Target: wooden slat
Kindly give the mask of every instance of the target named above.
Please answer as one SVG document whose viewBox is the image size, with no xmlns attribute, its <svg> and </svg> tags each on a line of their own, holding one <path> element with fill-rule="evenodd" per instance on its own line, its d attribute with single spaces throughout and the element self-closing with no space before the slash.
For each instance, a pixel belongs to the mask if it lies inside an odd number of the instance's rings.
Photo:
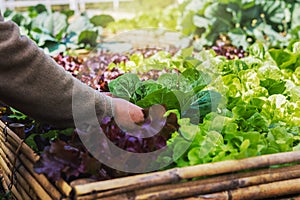
<svg viewBox="0 0 300 200">
<path fill-rule="evenodd" d="M 211 163 L 180 168 L 178 175 L 183 178 L 186 179 L 197 177 L 205 176 L 223 174 L 221 173 L 235 172 L 239 171 L 244 170 L 259 168 L 282 164 L 298 162 L 300 161 L 300 151 L 295 151 L 291 152 L 287 152 L 272 154 L 253 157 L 236 160 L 231 160 L 213 163 Z"/>
<path fill-rule="evenodd" d="M 35 194 L 31 188 L 27 180 L 25 180 L 23 175 L 17 169 L 16 173 L 17 177 L 17 182 L 21 182 L 20 183 L 28 195 L 32 197 L 30 198 L 37 198 Z M 1 166 L 5 169 L 5 173 L 9 176 L 11 176 L 11 165 L 12 167 L 11 161 L 6 157 L 8 157 L 0 147 L 0 157 L 2 157 L 5 162 L 6 163 L 1 163 Z"/>
<path fill-rule="evenodd" d="M 152 173 L 133 176 L 98 182 L 90 183 L 83 185 L 74 186 L 74 191 L 78 196 L 90 193 L 91 192 L 108 190 L 131 186 L 134 185 L 136 189 L 143 187 L 149 187 L 149 186 L 165 184 L 173 182 L 177 182 L 180 180 L 206 176 L 224 174 L 222 173 L 237 172 L 243 170 L 258 168 L 281 164 L 285 163 L 300 162 L 300 151 L 296 151 L 294 152 L 289 152 L 260 156 L 238 160 L 230 160 L 221 162 L 211 163 L 181 168 L 176 168 L 168 170 Z"/>
<path fill-rule="evenodd" d="M 18 166 L 18 170 L 23 176 L 27 181 L 28 183 L 35 192 L 40 199 L 47 199 L 51 200 L 52 199 L 50 196 L 39 183 L 24 166 L 17 158 L 16 166 Z M 11 149 L 7 146 L 9 146 L 9 144 L 3 143 L 2 137 L 0 135 L 1 141 L 1 147 L 5 153 L 8 157 L 12 164 L 16 155 L 14 153 L 14 149 Z"/>
<path fill-rule="evenodd" d="M 35 154 L 33 150 L 24 143 L 22 146 L 21 150 L 21 154 L 19 156 L 20 159 L 26 167 L 31 173 L 46 190 L 50 193 L 52 197 L 58 199 L 62 197 L 60 196 L 69 196 L 72 190 L 72 187 L 67 183 L 63 180 L 56 181 L 55 184 L 57 188 L 61 191 L 58 191 L 49 181 L 45 175 L 41 174 L 36 174 L 33 170 L 33 163 L 37 161 L 39 158 L 39 156 Z M 16 135 L 14 132 L 7 128 L 7 136 L 6 138 L 1 130 L 5 127 L 4 123 L 0 121 L 0 139 L 3 143 L 7 138 L 7 141 L 6 146 L 9 146 L 11 150 L 15 150 L 21 141 Z"/>
<path fill-rule="evenodd" d="M 5 140 L 7 139 L 9 143 L 15 146 L 17 146 L 23 141 L 11 130 L 0 120 L 0 132 L 2 136 Z M 22 145 L 21 150 L 22 153 L 26 155 L 26 157 L 32 161 L 32 162 L 36 162 L 38 160 L 39 156 L 36 154 L 34 152 L 28 145 Z M 5 130 L 7 131 L 7 135 L 5 136 L 3 132 Z"/>
<path fill-rule="evenodd" d="M 60 190 L 64 195 L 64 196 L 68 197 L 70 196 L 72 191 L 72 187 L 66 182 L 62 179 L 59 179 L 61 180 L 55 182 L 55 184 Z"/>
<path fill-rule="evenodd" d="M 145 199 L 149 200 L 160 199 L 160 200 L 173 199 L 180 197 L 187 197 L 196 195 L 201 194 L 206 194 L 214 192 L 225 191 L 245 187 L 258 185 L 275 182 L 277 181 L 288 180 L 296 178 L 300 178 L 300 169 L 298 165 L 299 170 L 287 171 L 286 173 L 278 172 L 280 173 L 265 174 L 229 180 L 223 181 L 208 184 L 202 183 L 204 184 L 197 184 L 186 186 L 183 185 L 182 187 L 174 188 L 170 184 L 168 189 L 162 190 L 156 191 L 158 192 L 143 193 L 143 191 L 139 191 L 135 196 L 134 194 L 135 200 L 140 200 Z M 292 193 L 285 193 L 288 194 L 294 194 Z"/>
<path fill-rule="evenodd" d="M 23 198 L 24 199 L 31 199 L 37 196 L 35 196 L 35 195 L 28 186 L 28 184 L 20 173 L 17 171 L 15 174 L 15 178 L 14 178 L 16 182 L 14 184 L 17 189 L 20 193 L 20 194 Z M 0 164 L 1 166 L 4 170 L 4 175 L 8 177 L 9 184 L 11 183 L 10 181 L 11 171 L 9 166 L 11 166 L 12 165 L 8 159 L 3 156 L 4 153 L 1 148 L 0 151 L 0 158 L 3 158 L 0 160 Z"/>
<path fill-rule="evenodd" d="M 15 199 L 20 200 L 24 200 L 22 196 L 19 192 L 14 185 L 12 185 L 10 191 L 11 189 L 12 195 L 13 195 Z M 10 180 L 9 182 L 9 177 L 4 173 L 3 175 L 5 188 L 7 188 L 7 192 L 9 190 Z"/>
<path fill-rule="evenodd" d="M 187 198 L 184 199 L 186 200 L 214 200 L 218 199 L 245 200 L 265 199 L 270 198 L 275 199 L 281 196 L 296 194 L 300 194 L 300 178 L 296 178 L 298 179 L 294 179 L 288 180 L 275 182 L 248 187 L 216 193 L 201 195 L 196 196 Z"/>
<path fill-rule="evenodd" d="M 21 152 L 18 157 L 22 163 L 26 168 L 26 169 L 38 182 L 48 193 L 51 197 L 55 199 L 59 199 L 62 197 L 62 193 L 57 189 L 54 186 L 45 175 L 41 174 L 37 174 L 34 170 L 34 163 L 28 159 L 27 158 L 23 153 L 24 152 Z M 9 143 L 4 141 L 4 139 L 0 133 L 0 143 L 1 141 L 3 145 L 4 143 L 4 149 L 7 148 L 11 150 L 9 151 L 13 151 L 18 147 L 14 147 Z M 11 162 L 14 158 L 12 157 L 15 155 L 10 155 L 10 158 Z M 66 191 L 67 186 L 65 185 L 63 190 Z M 70 192 L 71 188 L 70 190 L 69 188 L 69 194 Z M 25 143 L 22 145 L 26 145 Z M 63 180 L 60 182 L 64 182 Z"/>
<path fill-rule="evenodd" d="M 130 188 L 121 188 L 113 190 L 106 191 L 99 193 L 93 193 L 89 195 L 79 196 L 77 200 L 89 199 L 93 199 L 120 198 L 120 195 L 124 196 L 124 194 L 131 198 L 136 200 L 141 199 L 145 199 L 149 200 L 154 199 L 158 199 L 162 200 L 179 198 L 192 196 L 196 195 L 235 189 L 237 188 L 244 187 L 268 183 L 270 182 L 279 181 L 296 178 L 300 178 L 300 165 L 293 166 L 278 168 L 274 168 L 259 170 L 248 172 L 242 172 L 234 174 L 228 174 L 220 176 L 198 180 L 184 182 L 173 184 L 160 185 L 151 187 L 144 188 L 140 188 L 135 190 L 130 190 Z"/>
<path fill-rule="evenodd" d="M 289 174 L 287 175 L 283 173 L 286 172 L 291 172 L 293 173 L 300 170 L 300 164 L 296 164 L 298 165 L 276 168 L 272 168 L 260 169 L 253 171 L 246 172 L 232 173 L 227 174 L 209 178 L 184 182 L 180 182 L 175 184 L 168 184 L 141 189 L 139 189 L 134 193 L 139 194 L 144 194 L 159 191 L 165 191 L 171 188 L 175 190 L 175 189 L 185 187 L 187 188 L 195 186 L 206 185 L 222 182 L 232 181 L 232 184 L 239 184 L 241 187 L 241 181 L 237 181 L 237 180 L 245 178 L 254 177 L 262 177 L 265 175 L 270 176 L 274 176 L 274 174 L 281 175 L 280 177 L 273 177 L 274 180 L 282 180 L 287 179 L 292 176 L 293 177 L 297 177 L 297 175 L 293 174 Z M 242 181 L 243 186 L 247 186 L 256 184 L 253 182 L 249 183 L 249 179 L 247 180 L 246 178 L 247 182 Z"/>
</svg>

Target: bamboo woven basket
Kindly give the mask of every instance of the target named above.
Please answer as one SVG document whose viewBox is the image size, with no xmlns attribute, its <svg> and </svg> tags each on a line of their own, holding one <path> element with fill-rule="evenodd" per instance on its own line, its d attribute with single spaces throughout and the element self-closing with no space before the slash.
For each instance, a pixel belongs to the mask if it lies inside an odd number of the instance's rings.
<svg viewBox="0 0 300 200">
<path fill-rule="evenodd" d="M 285 196 L 293 196 L 293 199 L 299 199 L 300 189 L 300 151 L 274 154 L 255 157 L 238 160 L 225 161 L 213 163 L 173 169 L 104 181 L 93 182 L 77 181 L 77 184 L 69 184 L 62 180 L 54 183 L 50 181 L 43 175 L 36 174 L 33 170 L 33 164 L 39 157 L 11 130 L 0 120 L 0 166 L 3 172 L 3 185 L 6 190 L 11 192 L 14 198 L 22 200 L 33 199 L 75 199 L 79 200 L 88 199 L 148 199 L 238 199 L 273 199 Z"/>
</svg>

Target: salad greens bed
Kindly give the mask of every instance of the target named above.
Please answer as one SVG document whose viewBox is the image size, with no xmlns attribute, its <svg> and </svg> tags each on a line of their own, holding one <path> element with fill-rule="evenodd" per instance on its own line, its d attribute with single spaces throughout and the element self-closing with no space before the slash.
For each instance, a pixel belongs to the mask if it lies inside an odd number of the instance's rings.
<svg viewBox="0 0 300 200">
<path fill-rule="evenodd" d="M 300 74 L 299 41 L 287 48 L 281 49 L 268 49 L 260 43 L 256 43 L 249 47 L 249 56 L 240 59 L 228 60 L 223 56 L 216 56 L 213 50 L 203 51 L 194 55 L 188 54 L 188 50 L 183 50 L 185 55 L 169 59 L 170 66 L 179 70 L 181 75 L 175 74 L 162 74 L 156 82 L 150 81 L 141 82 L 136 75 L 129 74 L 121 76 L 109 84 L 110 90 L 113 94 L 131 101 L 142 107 L 148 107 L 155 104 L 165 104 L 170 112 L 176 113 L 180 127 L 167 142 L 171 150 L 158 158 L 158 163 L 170 162 L 171 159 L 174 163 L 171 167 L 192 165 L 231 159 L 235 159 L 266 154 L 297 150 L 300 150 Z M 186 152 L 181 155 L 182 148 L 189 146 Z M 196 104 L 198 111 L 195 113 L 193 109 Z"/>
</svg>

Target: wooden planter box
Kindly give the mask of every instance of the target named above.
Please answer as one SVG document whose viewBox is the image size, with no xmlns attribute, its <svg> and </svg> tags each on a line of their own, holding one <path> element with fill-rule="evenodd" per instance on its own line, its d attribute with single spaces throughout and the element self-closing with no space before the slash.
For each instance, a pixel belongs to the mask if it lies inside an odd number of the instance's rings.
<svg viewBox="0 0 300 200">
<path fill-rule="evenodd" d="M 5 189 L 11 191 L 15 199 L 25 200 L 30 199 L 79 199 L 156 199 L 253 199 L 272 198 L 286 195 L 300 195 L 300 151 L 281 153 L 237 160 L 226 161 L 180 168 L 176 168 L 168 170 L 103 181 L 94 182 L 75 185 L 71 185 L 62 180 L 54 183 L 50 182 L 45 176 L 36 174 L 33 170 L 33 164 L 39 157 L 12 131 L 0 120 L 0 166 L 3 172 L 3 185 Z"/>
</svg>

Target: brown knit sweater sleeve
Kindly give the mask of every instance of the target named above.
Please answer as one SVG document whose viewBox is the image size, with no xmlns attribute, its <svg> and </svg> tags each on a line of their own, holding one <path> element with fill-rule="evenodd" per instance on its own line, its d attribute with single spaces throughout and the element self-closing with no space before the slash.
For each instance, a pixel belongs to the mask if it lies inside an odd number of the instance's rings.
<svg viewBox="0 0 300 200">
<path fill-rule="evenodd" d="M 60 127 L 74 127 L 74 123 L 73 110 L 75 105 L 76 110 L 81 110 L 77 113 L 83 114 L 79 119 L 84 123 L 89 123 L 89 116 L 91 112 L 96 112 L 98 119 L 103 117 L 112 115 L 112 107 L 111 98 L 106 96 L 82 83 L 61 67 L 49 56 L 44 53 L 34 42 L 25 36 L 21 36 L 18 28 L 16 24 L 10 21 L 4 21 L 0 14 L 0 100 L 7 104 L 37 120 L 51 124 Z M 71 101 L 76 97 L 76 103 Z"/>
</svg>

